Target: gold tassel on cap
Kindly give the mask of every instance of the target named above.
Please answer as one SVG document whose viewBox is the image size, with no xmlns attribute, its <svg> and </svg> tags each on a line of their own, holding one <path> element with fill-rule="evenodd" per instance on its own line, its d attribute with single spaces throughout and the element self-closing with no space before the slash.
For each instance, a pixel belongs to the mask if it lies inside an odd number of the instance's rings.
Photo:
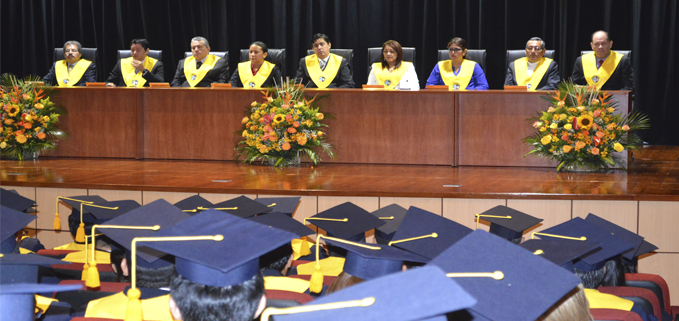
<svg viewBox="0 0 679 321">
<path fill-rule="evenodd" d="M 320 293 L 322 290 L 324 278 L 319 261 L 320 261 L 319 255 L 320 243 L 320 239 L 323 238 L 341 243 L 352 245 L 368 249 L 376 250 L 380 250 L 381 248 L 377 246 L 372 246 L 360 243 L 353 242 L 333 237 L 330 237 L 319 234 L 316 241 L 316 261 L 315 270 L 312 274 L 310 278 L 310 284 L 309 291 L 315 293 Z"/>
<path fill-rule="evenodd" d="M 476 220 L 476 229 L 480 228 L 479 227 L 479 221 L 481 217 L 497 218 L 506 219 L 512 219 L 512 217 L 510 216 L 506 216 L 488 215 L 484 215 L 476 213 L 475 215 L 477 219 Z"/>
<path fill-rule="evenodd" d="M 500 280 L 504 279 L 504 275 L 503 272 L 499 271 L 494 271 L 496 272 L 480 272 L 458 273 L 447 273 L 446 276 L 449 277 L 486 277 L 492 278 L 496 280 Z"/>
<path fill-rule="evenodd" d="M 147 230 L 151 230 L 156 231 L 160 229 L 160 225 L 150 226 L 132 226 L 110 225 L 100 225 L 96 224 L 91 227 L 92 247 L 92 259 L 89 264 L 87 271 L 86 287 L 91 288 L 100 288 L 100 278 L 98 270 L 96 267 L 97 263 L 96 264 L 95 230 L 98 228 L 125 229 Z"/>
<path fill-rule="evenodd" d="M 268 308 L 263 311 L 261 318 L 262 321 L 268 321 L 271 315 L 283 315 L 319 311 L 338 309 L 342 308 L 363 307 L 367 307 L 373 305 L 376 301 L 374 297 L 369 297 L 359 300 L 345 301 L 314 305 L 285 308 Z"/>
<path fill-rule="evenodd" d="M 86 203 L 82 202 L 80 208 L 80 223 L 78 228 L 76 232 L 76 236 L 75 241 L 79 243 L 81 243 L 85 242 L 85 228 L 84 230 L 85 225 L 83 221 L 83 206 L 86 205 L 92 207 L 102 208 L 103 209 L 116 210 L 119 208 L 117 207 L 108 207 L 95 205 L 91 202 Z"/>
<path fill-rule="evenodd" d="M 437 238 L 438 236 L 439 235 L 435 232 L 433 233 L 421 236 L 404 239 L 392 241 L 391 240 L 388 244 L 388 246 L 391 246 L 393 244 L 394 244 L 411 241 L 426 238 Z"/>
<path fill-rule="evenodd" d="M 59 215 L 59 203 L 60 199 L 64 199 L 81 202 L 81 203 L 85 203 L 92 204 L 92 202 L 84 201 L 76 199 L 60 196 L 59 195 L 56 199 L 56 207 L 54 225 L 54 229 L 58 231 L 61 230 L 61 223 Z"/>
<path fill-rule="evenodd" d="M 140 290 L 136 288 L 137 242 L 150 242 L 173 241 L 189 241 L 206 240 L 221 241 L 225 238 L 220 234 L 216 235 L 196 236 L 159 237 L 138 237 L 133 239 L 131 243 L 131 280 L 130 289 L 127 293 L 128 299 L 127 307 L 124 321 L 143 321 L 143 313 L 140 298 L 141 294 Z"/>
<path fill-rule="evenodd" d="M 311 254 L 310 247 L 310 243 L 306 240 L 306 236 L 300 238 L 294 239 L 291 241 L 291 245 L 293 253 L 293 260 L 296 260 L 303 256 L 305 256 Z"/>
<path fill-rule="evenodd" d="M 578 237 L 571 237 L 559 235 L 544 233 L 537 232 L 533 232 L 531 238 L 532 239 L 534 239 L 535 235 L 540 235 L 557 238 L 565 239 L 570 240 L 585 241 L 588 239 L 584 236 Z"/>
<path fill-rule="evenodd" d="M 88 261 L 88 247 L 87 249 L 88 243 L 87 241 L 88 239 L 87 235 L 85 238 L 85 259 L 83 267 L 82 275 L 81 276 L 81 280 L 86 282 L 87 284 L 89 266 Z"/>
</svg>

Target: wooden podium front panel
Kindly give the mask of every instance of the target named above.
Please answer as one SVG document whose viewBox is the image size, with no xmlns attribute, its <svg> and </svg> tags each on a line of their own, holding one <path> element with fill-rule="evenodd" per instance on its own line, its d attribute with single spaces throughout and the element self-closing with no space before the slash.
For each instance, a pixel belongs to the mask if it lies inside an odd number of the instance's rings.
<svg viewBox="0 0 679 321">
<path fill-rule="evenodd" d="M 174 88 L 170 89 L 145 89 L 143 103 L 143 142 L 144 158 L 167 159 L 222 160 L 233 160 L 235 144 L 238 138 L 236 132 L 241 129 L 241 121 L 246 107 L 256 100 L 261 102 L 262 96 L 260 91 L 234 89 L 212 90 L 205 88 L 185 89 Z"/>
<path fill-rule="evenodd" d="M 328 120 L 329 129 L 327 131 L 331 142 L 336 148 L 339 157 L 333 161 L 328 157 L 323 157 L 324 161 L 331 162 L 371 164 L 411 164 L 434 165 L 454 165 L 455 140 L 454 135 L 454 94 L 450 92 L 440 92 L 368 91 L 355 89 L 341 90 L 307 90 L 311 94 L 330 94 L 330 112 L 336 114 L 336 119 Z"/>
<path fill-rule="evenodd" d="M 58 148 L 48 154 L 49 156 L 139 158 L 138 140 L 139 136 L 138 118 L 140 90 L 124 88 L 84 88 L 54 88 L 58 93 L 54 100 L 66 108 L 67 114 L 60 118 L 59 127 L 68 134 L 69 138 L 59 141 Z"/>
</svg>

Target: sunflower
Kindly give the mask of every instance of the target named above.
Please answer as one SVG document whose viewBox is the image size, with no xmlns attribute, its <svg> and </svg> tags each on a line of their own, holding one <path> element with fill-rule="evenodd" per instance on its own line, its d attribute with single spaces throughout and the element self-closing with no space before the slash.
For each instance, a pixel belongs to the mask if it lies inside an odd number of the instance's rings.
<svg viewBox="0 0 679 321">
<path fill-rule="evenodd" d="M 284 115 L 278 114 L 274 117 L 273 122 L 274 120 L 274 124 L 278 124 L 284 121 L 285 119 Z"/>
<path fill-rule="evenodd" d="M 9 105 L 8 111 L 8 116 L 13 117 L 17 115 L 20 111 L 20 109 L 18 105 Z"/>
<path fill-rule="evenodd" d="M 577 121 L 578 127 L 585 130 L 589 130 L 593 123 L 593 119 L 592 116 L 588 115 L 583 115 L 579 117 L 577 117 Z"/>
</svg>

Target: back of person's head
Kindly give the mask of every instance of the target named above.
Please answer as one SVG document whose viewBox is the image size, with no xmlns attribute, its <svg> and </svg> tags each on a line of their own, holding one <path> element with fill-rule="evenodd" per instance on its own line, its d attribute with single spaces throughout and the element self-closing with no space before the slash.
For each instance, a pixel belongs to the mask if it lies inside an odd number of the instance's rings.
<svg viewBox="0 0 679 321">
<path fill-rule="evenodd" d="M 330 43 L 329 37 L 327 35 L 320 33 L 316 33 L 312 38 L 311 44 L 313 45 L 317 40 L 322 38 L 326 43 Z"/>
<path fill-rule="evenodd" d="M 288 243 L 260 257 L 260 269 L 266 269 L 275 270 L 282 273 L 285 268 L 290 260 L 292 253 L 292 248 Z"/>
<path fill-rule="evenodd" d="M 330 294 L 359 283 L 364 282 L 364 280 L 360 278 L 345 272 L 341 272 L 339 276 L 336 277 L 327 289 L 326 294 Z"/>
<path fill-rule="evenodd" d="M 199 284 L 189 281 L 175 272 L 172 278 L 171 287 L 171 296 L 180 312 L 182 320 L 187 321 L 214 320 L 245 321 L 253 320 L 261 299 L 264 294 L 264 281 L 261 274 L 255 275 L 252 279 L 240 284 L 224 287 L 212 286 Z"/>
<path fill-rule="evenodd" d="M 537 320 L 542 321 L 591 321 L 592 317 L 589 311 L 589 303 L 585 295 L 583 285 L 581 284 L 565 296 Z"/>
<path fill-rule="evenodd" d="M 110 255 L 110 262 L 114 269 L 116 276 L 115 282 L 128 282 L 128 278 L 124 275 L 122 267 L 122 262 L 125 257 L 125 251 L 122 249 L 116 248 L 111 250 Z"/>
<path fill-rule="evenodd" d="M 133 39 L 130 44 L 130 46 L 134 45 L 135 44 L 140 44 L 144 50 L 145 50 L 149 49 L 150 45 L 150 43 L 145 39 Z"/>
<path fill-rule="evenodd" d="M 138 265 L 136 267 L 136 287 L 157 289 L 170 287 L 174 270 L 174 265 L 169 265 L 164 267 L 158 268 L 154 268 L 142 267 Z"/>
<path fill-rule="evenodd" d="M 619 257 L 607 261 L 604 267 L 600 269 L 592 271 L 582 271 L 574 268 L 574 273 L 582 280 L 585 288 L 595 289 L 600 286 L 624 286 L 624 273 L 622 269 L 622 265 Z"/>
</svg>

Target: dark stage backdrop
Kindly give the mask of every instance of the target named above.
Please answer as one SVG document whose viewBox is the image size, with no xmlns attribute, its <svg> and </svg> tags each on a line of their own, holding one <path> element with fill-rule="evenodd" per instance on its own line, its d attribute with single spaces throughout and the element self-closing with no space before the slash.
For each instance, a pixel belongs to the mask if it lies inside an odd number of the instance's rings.
<svg viewBox="0 0 679 321">
<path fill-rule="evenodd" d="M 458 36 L 466 39 L 470 49 L 480 48 L 488 50 L 486 70 L 491 89 L 502 89 L 505 72 L 505 52 L 509 49 L 522 49 L 531 36 L 540 36 L 546 41 L 548 49 L 555 49 L 562 77 L 569 78 L 575 60 L 581 50 L 589 50 L 591 32 L 601 29 L 608 30 L 614 43 L 613 49 L 632 49 L 636 94 L 635 107 L 652 116 L 652 129 L 643 135 L 646 140 L 656 143 L 679 143 L 679 127 L 674 123 L 679 117 L 679 107 L 672 94 L 679 84 L 673 75 L 677 68 L 678 47 L 677 0 L 475 0 L 234 0 L 230 1 L 192 0 L 1 0 L 0 5 L 0 72 L 10 72 L 21 76 L 34 75 L 44 76 L 53 63 L 53 48 L 61 47 L 66 40 L 78 40 L 86 47 L 98 47 L 99 81 L 103 81 L 116 63 L 116 50 L 129 48 L 129 41 L 134 38 L 147 38 L 153 49 L 162 49 L 166 81 L 171 81 L 178 62 L 189 49 L 189 40 L 199 34 L 209 39 L 213 51 L 229 51 L 231 71 L 235 69 L 239 59 L 239 50 L 247 48 L 252 41 L 261 40 L 271 48 L 287 48 L 286 74 L 294 76 L 300 59 L 310 47 L 310 37 L 320 31 L 330 37 L 333 48 L 354 48 L 354 78 L 358 87 L 367 81 L 367 47 L 379 47 L 387 39 L 395 39 L 403 45 L 417 48 L 416 67 L 422 87 L 436 63 L 437 49 L 443 49 L 452 37 Z"/>
</svg>

